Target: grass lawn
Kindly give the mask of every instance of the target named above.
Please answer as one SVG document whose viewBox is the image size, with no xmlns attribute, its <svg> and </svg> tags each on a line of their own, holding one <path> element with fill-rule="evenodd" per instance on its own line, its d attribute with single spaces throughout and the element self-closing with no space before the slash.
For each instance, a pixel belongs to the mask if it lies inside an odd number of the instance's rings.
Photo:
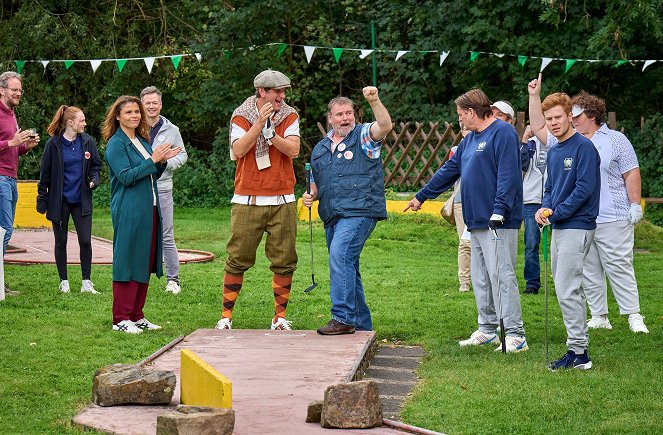
<svg viewBox="0 0 663 435">
<path fill-rule="evenodd" d="M 456 275 L 456 230 L 437 217 L 412 214 L 391 216 L 389 220 L 379 223 L 362 254 L 362 275 L 379 340 L 422 345 L 428 352 L 419 371 L 421 381 L 401 416 L 406 423 L 451 434 L 612 433 L 659 433 L 663 427 L 662 327 L 663 303 L 660 291 L 663 280 L 663 230 L 646 222 L 637 225 L 635 262 L 643 314 L 651 333 L 637 336 L 629 331 L 626 317 L 620 316 L 613 296 L 609 297 L 613 330 L 590 331 L 590 353 L 595 367 L 587 372 L 552 373 L 545 368 L 544 322 L 544 294 L 522 296 L 523 313 L 530 351 L 506 356 L 490 348 L 462 349 L 456 343 L 476 329 L 476 307 L 472 293 L 459 293 Z M 211 263 L 182 265 L 182 294 L 174 295 L 164 292 L 165 280 L 152 279 L 145 311 L 150 320 L 163 326 L 163 330 L 132 336 L 111 331 L 111 267 L 94 265 L 92 278 L 102 295 L 96 296 L 75 291 L 80 287 L 80 268 L 70 267 L 71 294 L 60 294 L 55 266 L 5 266 L 7 284 L 23 293 L 0 302 L 0 433 L 80 433 L 71 423 L 72 417 L 90 402 L 92 377 L 97 368 L 112 363 L 136 363 L 175 338 L 201 328 L 212 328 L 220 316 L 223 263 L 229 231 L 229 208 L 175 210 L 177 247 L 211 251 L 218 257 Z M 316 329 L 329 319 L 327 255 L 322 224 L 314 224 L 314 249 L 317 289 L 307 295 L 302 291 L 311 284 L 307 224 L 300 223 L 298 236 L 299 270 L 296 274 L 287 315 L 296 329 Z M 256 267 L 248 272 L 234 312 L 234 328 L 268 329 L 273 312 L 271 275 L 261 247 Z M 550 358 L 557 358 L 565 352 L 565 332 L 556 298 L 550 291 Z M 110 239 L 112 230 L 108 210 L 96 210 L 93 233 Z M 523 289 L 521 243 L 518 274 Z"/>
</svg>

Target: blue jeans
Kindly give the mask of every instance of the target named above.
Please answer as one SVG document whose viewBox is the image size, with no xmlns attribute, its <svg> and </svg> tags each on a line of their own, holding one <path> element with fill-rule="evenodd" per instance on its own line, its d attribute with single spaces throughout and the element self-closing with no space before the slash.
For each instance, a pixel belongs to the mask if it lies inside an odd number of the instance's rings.
<svg viewBox="0 0 663 435">
<path fill-rule="evenodd" d="M 537 210 L 541 208 L 541 204 L 524 204 L 524 234 L 525 254 L 524 277 L 526 283 L 526 287 L 539 289 L 541 284 L 540 272 L 539 249 L 541 234 L 539 227 L 535 220 L 534 216 Z"/>
<path fill-rule="evenodd" d="M 365 300 L 364 292 L 359 267 L 359 260 L 361 252 L 366 241 L 375 227 L 377 220 L 373 218 L 363 217 L 353 217 L 351 218 L 342 218 L 335 224 L 325 228 L 326 241 L 329 253 L 330 289 L 330 296 L 332 305 L 331 312 L 333 319 L 344 324 L 354 326 L 358 330 L 372 331 L 372 324 L 370 312 Z"/>
<path fill-rule="evenodd" d="M 0 227 L 4 228 L 6 231 L 3 242 L 3 257 L 9 241 L 12 235 L 14 219 L 18 197 L 17 184 L 16 179 L 8 176 L 0 175 Z"/>
</svg>

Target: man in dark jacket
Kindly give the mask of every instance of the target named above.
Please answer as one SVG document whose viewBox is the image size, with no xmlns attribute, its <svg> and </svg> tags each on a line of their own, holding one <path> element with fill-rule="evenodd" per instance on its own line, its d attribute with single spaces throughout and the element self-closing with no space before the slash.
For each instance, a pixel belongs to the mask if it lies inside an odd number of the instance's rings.
<svg viewBox="0 0 663 435">
<path fill-rule="evenodd" d="M 469 338 L 459 342 L 459 346 L 480 346 L 490 344 L 501 344 L 496 332 L 499 325 L 499 318 L 503 318 L 506 337 L 504 349 L 508 352 L 520 352 L 528 349 L 524 331 L 518 286 L 515 273 L 519 229 L 522 222 L 522 184 L 518 136 L 513 126 L 492 116 L 490 99 L 479 89 L 472 89 L 455 100 L 459 121 L 471 131 L 460 143 L 457 151 L 449 161 L 437 171 L 429 183 L 417 193 L 405 209 L 419 210 L 425 200 L 434 198 L 450 188 L 460 178 L 464 220 L 471 237 L 471 275 L 478 312 L 479 325 Z"/>
<path fill-rule="evenodd" d="M 600 172 L 600 157 L 593 143 L 572 128 L 572 106 L 570 97 L 564 93 L 549 94 L 541 103 L 541 73 L 538 78 L 531 81 L 528 86 L 529 100 L 529 110 L 532 130 L 539 140 L 550 147 L 547 164 L 548 177 L 545 184 L 542 207 L 536 212 L 535 219 L 539 225 L 552 224 L 551 256 L 552 270 L 556 293 L 567 333 L 567 354 L 550 364 L 550 370 L 567 369 L 589 370 L 593 365 L 588 353 L 588 327 L 586 320 L 585 294 L 582 288 L 583 278 L 583 266 L 593 240 L 599 210 L 601 177 Z"/>
<path fill-rule="evenodd" d="M 371 314 L 365 300 L 364 291 L 359 270 L 359 258 L 364 245 L 378 221 L 387 217 L 384 189 L 384 175 L 380 153 L 383 139 L 392 128 L 390 115 L 378 97 L 378 90 L 374 87 L 364 87 L 363 94 L 372 109 L 377 122 L 357 125 L 355 121 L 354 104 L 350 99 L 342 97 L 333 98 L 328 105 L 328 121 L 332 129 L 315 147 L 311 156 L 311 164 L 313 175 L 310 186 L 312 193 L 303 195 L 303 203 L 309 208 L 314 200 L 319 200 L 319 213 L 324 223 L 329 256 L 331 311 L 332 318 L 327 325 L 316 331 L 322 335 L 352 334 L 357 330 L 372 330 Z"/>
</svg>

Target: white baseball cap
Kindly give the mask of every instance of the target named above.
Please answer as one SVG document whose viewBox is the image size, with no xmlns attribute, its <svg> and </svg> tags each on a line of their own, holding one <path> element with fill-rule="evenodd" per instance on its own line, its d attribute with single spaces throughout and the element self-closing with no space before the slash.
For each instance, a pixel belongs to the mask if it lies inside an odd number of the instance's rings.
<svg viewBox="0 0 663 435">
<path fill-rule="evenodd" d="M 503 113 L 507 114 L 508 115 L 513 119 L 515 119 L 515 113 L 513 109 L 509 104 L 504 101 L 497 101 L 491 105 L 491 107 L 495 107 Z"/>
<path fill-rule="evenodd" d="M 572 110 L 572 117 L 576 117 L 583 113 L 585 109 L 582 107 L 577 105 L 573 105 Z"/>
</svg>

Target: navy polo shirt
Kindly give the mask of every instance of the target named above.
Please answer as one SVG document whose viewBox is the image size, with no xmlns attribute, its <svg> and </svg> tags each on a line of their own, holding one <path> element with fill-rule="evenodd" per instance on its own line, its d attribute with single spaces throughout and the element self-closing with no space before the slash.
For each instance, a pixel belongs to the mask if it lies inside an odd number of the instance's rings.
<svg viewBox="0 0 663 435">
<path fill-rule="evenodd" d="M 77 135 L 73 142 L 68 140 L 63 136 L 61 137 L 63 161 L 63 196 L 66 201 L 71 204 L 77 204 L 81 202 L 81 189 L 83 174 L 83 149 L 81 137 Z"/>
</svg>

